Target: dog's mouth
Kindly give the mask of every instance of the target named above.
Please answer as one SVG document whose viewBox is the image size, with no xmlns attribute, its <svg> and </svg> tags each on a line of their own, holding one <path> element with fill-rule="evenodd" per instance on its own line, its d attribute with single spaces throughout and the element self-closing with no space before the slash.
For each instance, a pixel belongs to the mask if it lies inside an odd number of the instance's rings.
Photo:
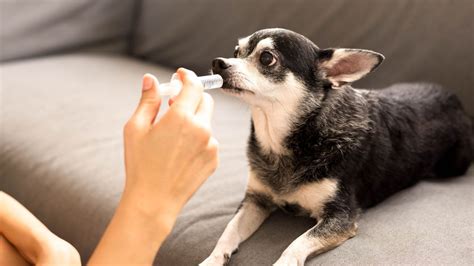
<svg viewBox="0 0 474 266">
<path fill-rule="evenodd" d="M 225 81 L 224 82 L 222 88 L 224 91 L 233 94 L 238 94 L 236 95 L 248 93 L 253 94 L 255 93 L 251 91 L 246 89 L 240 88 L 242 87 L 235 86 L 229 82 Z"/>
</svg>

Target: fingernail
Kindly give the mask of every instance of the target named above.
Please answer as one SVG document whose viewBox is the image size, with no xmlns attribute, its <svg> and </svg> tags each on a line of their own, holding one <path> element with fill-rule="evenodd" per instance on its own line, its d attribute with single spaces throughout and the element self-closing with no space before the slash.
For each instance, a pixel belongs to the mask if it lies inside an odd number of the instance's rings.
<svg viewBox="0 0 474 266">
<path fill-rule="evenodd" d="M 145 74 L 143 78 L 142 89 L 144 91 L 151 89 L 151 88 L 153 85 L 153 79 L 149 74 Z"/>
</svg>

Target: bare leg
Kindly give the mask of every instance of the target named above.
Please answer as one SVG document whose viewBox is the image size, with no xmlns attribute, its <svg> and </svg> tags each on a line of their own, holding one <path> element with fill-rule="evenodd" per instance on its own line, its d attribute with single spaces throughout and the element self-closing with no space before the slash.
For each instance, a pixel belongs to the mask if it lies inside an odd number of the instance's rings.
<svg viewBox="0 0 474 266">
<path fill-rule="evenodd" d="M 254 233 L 274 209 L 268 204 L 263 195 L 247 194 L 241 206 L 227 226 L 210 256 L 199 265 L 225 265 L 230 259 L 230 257 L 234 251 L 236 251 L 240 243 L 244 241 Z"/>
<path fill-rule="evenodd" d="M 308 256 L 322 253 L 338 246 L 350 238 L 356 235 L 357 226 L 354 221 L 350 221 L 337 216 L 330 216 L 332 217 L 327 217 L 322 220 L 315 226 L 307 231 L 291 243 L 274 265 L 279 265 L 303 266 L 305 261 Z"/>
</svg>

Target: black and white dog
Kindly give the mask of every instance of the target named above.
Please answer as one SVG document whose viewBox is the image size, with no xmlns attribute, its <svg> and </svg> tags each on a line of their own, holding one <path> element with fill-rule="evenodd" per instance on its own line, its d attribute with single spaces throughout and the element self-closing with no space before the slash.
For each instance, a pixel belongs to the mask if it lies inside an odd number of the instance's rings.
<svg viewBox="0 0 474 266">
<path fill-rule="evenodd" d="M 380 65 L 384 58 L 381 54 L 367 50 L 353 49 L 321 49 L 302 35 L 283 29 L 264 29 L 238 41 L 235 51 L 235 58 L 216 58 L 212 63 L 212 71 L 224 78 L 223 90 L 242 99 L 250 105 L 252 117 L 251 131 L 248 143 L 249 175 L 247 191 L 240 207 L 226 228 L 212 253 L 201 265 L 222 265 L 227 263 L 239 244 L 253 234 L 272 211 L 278 208 L 300 215 L 309 215 L 317 220 L 316 225 L 299 237 L 283 252 L 275 265 L 302 265 L 308 256 L 332 249 L 355 235 L 357 230 L 357 218 L 361 209 L 372 206 L 396 192 L 414 184 L 420 179 L 463 175 L 473 159 L 473 125 L 455 95 L 436 85 L 428 84 L 398 84 L 382 90 L 361 90 L 352 88 L 350 84 L 366 75 Z"/>
</svg>

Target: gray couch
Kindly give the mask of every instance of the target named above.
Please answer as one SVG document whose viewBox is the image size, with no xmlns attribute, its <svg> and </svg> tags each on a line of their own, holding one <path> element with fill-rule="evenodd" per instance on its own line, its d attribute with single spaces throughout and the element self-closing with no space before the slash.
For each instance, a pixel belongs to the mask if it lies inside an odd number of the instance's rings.
<svg viewBox="0 0 474 266">
<path fill-rule="evenodd" d="M 201 74 L 208 71 L 211 59 L 217 56 L 231 56 L 236 39 L 263 27 L 283 27 L 295 30 L 309 37 L 321 47 L 337 46 L 373 49 L 386 55 L 387 59 L 380 69 L 354 86 L 376 88 L 396 82 L 421 80 L 441 83 L 460 97 L 467 111 L 474 116 L 473 42 L 474 28 L 472 17 L 474 6 L 472 0 L 423 0 L 419 1 L 337 0 L 296 1 L 206 0 L 199 1 L 183 0 L 81 0 L 71 1 L 24 0 L 20 1 L 0 1 L 0 90 L 0 188 L 18 199 L 54 232 L 76 246 L 85 262 L 88 258 L 112 215 L 123 187 L 122 128 L 137 103 L 141 76 L 148 71 L 163 81 L 168 79 L 176 66 L 185 66 Z M 358 236 L 336 249 L 308 260 L 306 265 L 335 264 L 474 264 L 474 166 L 465 176 L 441 181 L 424 181 L 393 196 L 381 204 L 366 211 L 361 218 Z M 246 105 L 218 92 L 212 92 L 216 102 L 213 132 L 220 143 L 221 165 L 185 207 L 173 231 L 157 255 L 156 263 L 160 265 L 195 265 L 209 254 L 242 198 L 246 182 L 245 144 L 249 128 L 249 112 Z M 312 225 L 314 221 L 277 212 L 264 223 L 259 231 L 243 244 L 231 261 L 230 265 L 271 265 L 290 242 Z"/>
</svg>

